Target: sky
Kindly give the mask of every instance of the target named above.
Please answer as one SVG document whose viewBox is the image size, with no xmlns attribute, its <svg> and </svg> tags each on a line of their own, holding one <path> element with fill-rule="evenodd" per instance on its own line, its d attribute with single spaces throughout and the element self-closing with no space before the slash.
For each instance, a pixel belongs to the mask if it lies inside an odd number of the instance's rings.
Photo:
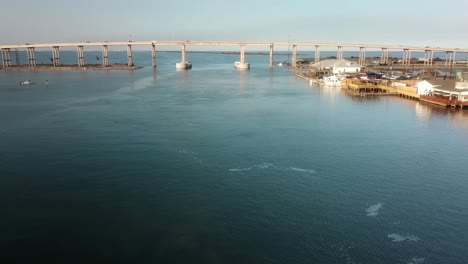
<svg viewBox="0 0 468 264">
<path fill-rule="evenodd" d="M 3 1 L 2 5 L 0 35 L 0 44 L 49 43 L 95 41 L 205 40 L 214 41 L 295 41 L 410 45 L 455 48 L 468 48 L 468 0 L 423 1 L 397 0 L 388 1 L 364 0 L 337 0 L 333 1 L 295 0 L 282 1 L 250 0 L 223 1 L 218 0 L 80 0 L 21 0 L 17 1 Z"/>
</svg>

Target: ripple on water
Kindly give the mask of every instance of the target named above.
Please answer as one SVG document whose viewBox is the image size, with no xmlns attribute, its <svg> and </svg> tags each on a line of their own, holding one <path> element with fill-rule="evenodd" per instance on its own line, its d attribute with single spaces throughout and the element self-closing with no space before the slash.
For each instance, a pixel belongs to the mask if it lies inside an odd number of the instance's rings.
<svg viewBox="0 0 468 264">
<path fill-rule="evenodd" d="M 420 240 L 420 238 L 416 236 L 410 235 L 406 236 L 398 235 L 400 234 L 391 233 L 393 234 L 388 234 L 388 236 L 387 237 L 392 239 L 392 242 L 402 242 L 407 240 L 408 241 L 416 241 Z"/>
<path fill-rule="evenodd" d="M 408 264 L 420 264 L 424 262 L 426 260 L 423 258 L 411 258 L 413 259 L 409 260 Z"/>
</svg>

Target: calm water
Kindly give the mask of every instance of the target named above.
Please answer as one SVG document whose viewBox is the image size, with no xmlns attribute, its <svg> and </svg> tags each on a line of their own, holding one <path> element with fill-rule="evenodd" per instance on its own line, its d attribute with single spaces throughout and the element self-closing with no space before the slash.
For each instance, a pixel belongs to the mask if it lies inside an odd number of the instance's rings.
<svg viewBox="0 0 468 264">
<path fill-rule="evenodd" d="M 456 111 L 393 97 L 357 99 L 347 96 L 338 89 L 311 86 L 284 68 L 268 69 L 268 56 L 247 56 L 253 67 L 249 72 L 238 72 L 231 67 L 237 55 L 187 54 L 195 67 L 189 71 L 177 72 L 173 66 L 179 59 L 179 53 L 160 53 L 156 72 L 148 67 L 134 72 L 120 71 L 56 72 L 0 71 L 0 257 L 3 263 L 33 263 L 45 258 L 51 263 L 410 263 L 468 263 L 468 110 Z M 149 53 L 136 53 L 135 64 L 146 66 L 151 64 Z M 38 83 L 31 86 L 18 86 L 19 81 L 29 79 Z M 74 60 L 76 55 L 70 52 L 69 59 Z"/>
</svg>

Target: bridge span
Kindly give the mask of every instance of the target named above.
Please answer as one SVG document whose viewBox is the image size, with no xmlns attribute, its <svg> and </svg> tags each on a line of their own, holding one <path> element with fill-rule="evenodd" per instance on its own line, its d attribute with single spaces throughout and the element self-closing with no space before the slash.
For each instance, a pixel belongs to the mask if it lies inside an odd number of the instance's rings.
<svg viewBox="0 0 468 264">
<path fill-rule="evenodd" d="M 7 45 L 0 45 L 2 60 L 2 64 L 4 68 L 12 67 L 11 50 L 26 50 L 29 67 L 36 67 L 36 49 L 51 49 L 52 53 L 52 62 L 53 66 L 60 66 L 60 48 L 65 48 L 76 47 L 77 51 L 77 65 L 81 67 L 85 66 L 84 53 L 84 47 L 101 47 L 102 51 L 102 66 L 106 67 L 109 66 L 108 53 L 109 46 L 127 46 L 127 65 L 133 67 L 132 46 L 147 46 L 151 48 L 152 56 L 152 66 L 156 68 L 156 47 L 165 46 L 177 46 L 181 47 L 181 63 L 185 63 L 186 55 L 186 47 L 195 46 L 240 46 L 240 62 L 245 63 L 245 46 L 264 46 L 269 48 L 269 66 L 273 66 L 274 47 L 285 47 L 292 48 L 292 53 L 291 66 L 297 67 L 297 47 L 311 48 L 315 50 L 315 63 L 320 61 L 320 52 L 321 48 L 336 48 L 336 55 L 337 59 L 343 59 L 343 53 L 346 48 L 350 49 L 359 49 L 359 64 L 366 65 L 366 50 L 380 51 L 380 64 L 388 64 L 389 60 L 389 51 L 399 51 L 403 52 L 402 65 L 410 65 L 412 52 L 424 52 L 424 65 L 429 66 L 433 65 L 435 52 L 441 52 L 446 53 L 445 66 L 455 65 L 455 57 L 456 53 L 468 53 L 468 49 L 412 46 L 404 45 L 352 44 L 354 43 L 329 43 L 307 42 L 269 42 L 235 41 L 148 41 L 106 42 L 87 42 L 67 43 L 27 44 Z"/>
</svg>

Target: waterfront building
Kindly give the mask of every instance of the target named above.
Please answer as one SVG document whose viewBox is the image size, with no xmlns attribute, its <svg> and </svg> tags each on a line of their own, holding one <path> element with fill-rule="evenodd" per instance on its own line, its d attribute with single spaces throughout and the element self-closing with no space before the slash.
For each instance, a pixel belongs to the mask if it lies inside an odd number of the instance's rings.
<svg viewBox="0 0 468 264">
<path fill-rule="evenodd" d="M 417 91 L 420 96 L 421 100 L 445 106 L 462 107 L 468 107 L 468 82 L 459 82 L 455 80 L 425 80 L 417 83 Z"/>
<path fill-rule="evenodd" d="M 347 73 L 356 73 L 361 71 L 362 66 L 358 64 L 345 59 L 327 59 L 311 65 L 313 67 L 319 70 L 320 71 L 326 71 L 330 73 L 336 74 Z"/>
</svg>

